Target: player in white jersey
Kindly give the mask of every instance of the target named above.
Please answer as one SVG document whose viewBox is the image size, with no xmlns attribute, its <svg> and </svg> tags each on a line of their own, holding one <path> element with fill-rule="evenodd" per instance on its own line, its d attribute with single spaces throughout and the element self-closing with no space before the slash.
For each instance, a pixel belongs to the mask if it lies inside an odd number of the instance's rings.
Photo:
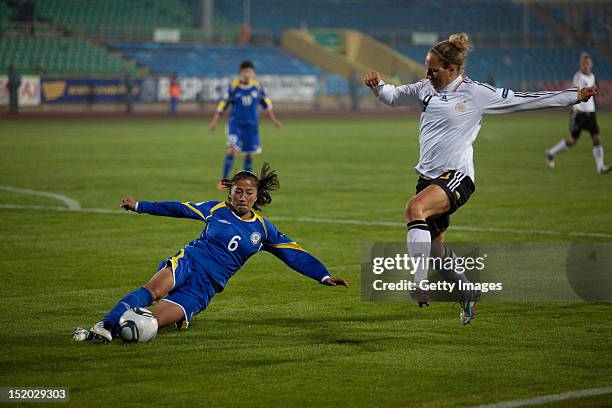
<svg viewBox="0 0 612 408">
<path fill-rule="evenodd" d="M 545 151 L 546 158 L 546 162 L 549 168 L 555 168 L 555 163 L 554 158 L 556 154 L 566 150 L 578 143 L 582 130 L 587 130 L 591 134 L 593 145 L 592 150 L 596 165 L 596 169 L 599 174 L 604 174 L 612 170 L 612 167 L 608 166 L 604 164 L 604 152 L 601 143 L 600 132 L 596 117 L 594 99 L 574 105 L 572 108 L 570 120 L 570 132 L 571 138 L 561 140 L 556 145 Z M 591 57 L 588 53 L 583 52 L 580 57 L 580 69 L 575 74 L 573 78 L 573 85 L 579 87 L 591 87 L 595 86 L 595 77 L 592 71 L 592 61 Z"/>
<path fill-rule="evenodd" d="M 463 75 L 462 69 L 466 56 L 472 48 L 468 34 L 452 34 L 448 40 L 440 42 L 430 49 L 425 60 L 427 71 L 426 78 L 415 83 L 398 87 L 386 83 L 378 72 L 369 72 L 363 81 L 383 103 L 392 106 L 420 105 L 422 109 L 419 132 L 420 156 L 416 170 L 419 175 L 416 195 L 405 205 L 405 216 L 408 228 L 407 236 L 408 248 L 411 257 L 455 257 L 454 253 L 443 244 L 445 231 L 449 224 L 449 216 L 467 201 L 475 189 L 473 182 L 475 178 L 472 146 L 479 132 L 483 114 L 496 114 L 551 107 L 563 107 L 587 100 L 597 92 L 594 87 L 575 88 L 554 92 L 516 92 L 506 89 L 500 89 L 471 80 Z M 468 324 L 474 315 L 475 293 L 462 293 L 460 321 L 464 324 Z M 427 304 L 429 297 L 425 291 L 417 291 L 411 294 L 420 306 Z M 426 263 L 420 263 L 421 267 L 415 269 L 415 281 L 419 282 L 427 278 Z M 451 271 L 440 271 L 455 281 L 466 281 L 466 276 Z"/>
</svg>

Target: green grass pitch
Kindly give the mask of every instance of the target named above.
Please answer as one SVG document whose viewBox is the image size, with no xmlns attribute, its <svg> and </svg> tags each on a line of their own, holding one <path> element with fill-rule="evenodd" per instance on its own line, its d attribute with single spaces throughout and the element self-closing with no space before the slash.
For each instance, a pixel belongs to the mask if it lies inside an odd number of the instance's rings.
<svg viewBox="0 0 612 408">
<path fill-rule="evenodd" d="M 462 328 L 458 321 L 458 306 L 441 302 L 423 310 L 406 303 L 361 303 L 359 281 L 362 243 L 404 241 L 403 205 L 414 193 L 418 119 L 411 116 L 405 118 L 319 119 L 287 119 L 281 131 L 262 123 L 264 153 L 256 158 L 256 167 L 266 160 L 279 172 L 281 187 L 263 214 L 327 265 L 333 274 L 351 280 L 350 289 L 324 287 L 290 270 L 268 253 L 251 259 L 185 333 L 164 329 L 152 343 L 140 345 L 111 344 L 107 346 L 73 343 L 69 337 L 72 326 L 94 324 L 121 296 L 146 282 L 161 259 L 170 256 L 199 233 L 204 224 L 193 221 L 121 213 L 59 212 L 43 207 L 64 205 L 53 198 L 0 190 L 1 294 L 0 307 L 0 386 L 71 388 L 70 406 L 179 406 L 191 403 L 208 406 L 469 406 L 612 385 L 612 306 L 605 303 L 481 303 L 474 323 Z M 220 175 L 224 146 L 222 129 L 211 135 L 204 119 L 161 120 L 69 120 L 3 121 L 0 125 L 0 185 L 57 193 L 77 199 L 83 208 L 117 209 L 123 195 L 145 200 L 203 200 L 225 198 L 213 188 Z M 450 242 L 604 242 L 612 240 L 612 175 L 597 176 L 588 135 L 570 152 L 559 155 L 555 171 L 545 168 L 543 151 L 567 134 L 567 114 L 550 112 L 485 118 L 475 149 L 476 191 L 468 204 L 453 216 L 447 237 Z M 396 222 L 398 226 L 297 222 L 297 217 Z M 550 406 L 599 406 L 612 404 L 612 394 L 557 403 Z M 609 163 L 612 159 L 612 114 L 598 116 Z M 509 229 L 513 232 L 453 230 L 452 226 Z M 526 233 L 517 230 L 546 231 L 555 233 Z M 10 210 L 7 205 L 27 206 Z"/>
</svg>

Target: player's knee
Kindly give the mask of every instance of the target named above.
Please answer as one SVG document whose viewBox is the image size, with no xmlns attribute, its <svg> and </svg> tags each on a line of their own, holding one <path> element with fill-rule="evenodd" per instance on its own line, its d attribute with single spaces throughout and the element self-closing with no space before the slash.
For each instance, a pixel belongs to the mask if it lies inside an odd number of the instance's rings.
<svg viewBox="0 0 612 408">
<path fill-rule="evenodd" d="M 227 150 L 227 154 L 230 154 L 228 155 L 234 156 L 237 152 L 237 150 L 233 147 L 229 147 Z"/>
<path fill-rule="evenodd" d="M 408 221 L 418 220 L 423 219 L 423 211 L 424 209 L 422 203 L 417 198 L 412 198 L 405 206 L 405 216 Z"/>
<path fill-rule="evenodd" d="M 573 137 L 571 138 L 566 140 L 566 145 L 569 147 L 571 147 L 577 144 L 579 144 L 578 143 L 580 139 L 578 138 Z"/>
<path fill-rule="evenodd" d="M 151 294 L 153 302 L 154 301 L 158 300 L 161 298 L 165 295 L 166 295 L 165 291 L 161 288 L 160 288 L 153 284 L 149 283 L 145 285 L 144 284 L 144 288 L 148 290 Z"/>
<path fill-rule="evenodd" d="M 598 133 L 592 136 L 593 145 L 596 146 L 600 145 L 601 143 L 600 134 Z"/>
</svg>

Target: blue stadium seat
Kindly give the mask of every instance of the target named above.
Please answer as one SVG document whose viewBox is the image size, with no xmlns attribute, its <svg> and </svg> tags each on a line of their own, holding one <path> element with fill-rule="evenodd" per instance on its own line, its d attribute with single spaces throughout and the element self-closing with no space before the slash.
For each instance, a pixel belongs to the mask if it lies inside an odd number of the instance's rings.
<svg viewBox="0 0 612 408">
<path fill-rule="evenodd" d="M 469 57 L 465 69 L 468 76 L 475 80 L 485 82 L 492 74 L 497 86 L 503 87 L 520 88 L 523 82 L 532 87 L 542 80 L 553 81 L 569 81 L 578 68 L 578 62 L 580 54 L 585 49 L 579 48 L 533 48 L 511 47 L 477 47 Z M 586 50 L 592 54 L 594 65 L 593 70 L 596 76 L 601 79 L 612 77 L 612 68 L 607 59 L 593 50 Z M 423 46 L 398 46 L 397 50 L 407 56 L 419 62 L 423 61 L 429 47 Z"/>
<path fill-rule="evenodd" d="M 171 74 L 175 73 L 182 76 L 202 76 L 215 77 L 236 74 L 241 61 L 247 59 L 253 62 L 259 75 L 318 75 L 320 70 L 307 64 L 278 48 L 269 46 L 230 46 L 175 44 L 139 43 L 121 43 L 111 42 L 107 45 L 110 49 L 120 51 L 126 58 L 133 59 L 140 65 L 148 67 L 155 74 Z"/>
</svg>

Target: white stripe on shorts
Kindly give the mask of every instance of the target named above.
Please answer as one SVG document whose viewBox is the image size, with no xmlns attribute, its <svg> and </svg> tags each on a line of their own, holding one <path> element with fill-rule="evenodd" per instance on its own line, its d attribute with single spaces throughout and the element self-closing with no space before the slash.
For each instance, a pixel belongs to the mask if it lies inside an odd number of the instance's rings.
<svg viewBox="0 0 612 408">
<path fill-rule="evenodd" d="M 460 172 L 456 172 L 454 176 L 452 181 L 448 184 L 448 188 L 452 191 L 453 191 L 459 186 L 461 182 L 465 177 L 465 175 L 464 174 Z"/>
</svg>

